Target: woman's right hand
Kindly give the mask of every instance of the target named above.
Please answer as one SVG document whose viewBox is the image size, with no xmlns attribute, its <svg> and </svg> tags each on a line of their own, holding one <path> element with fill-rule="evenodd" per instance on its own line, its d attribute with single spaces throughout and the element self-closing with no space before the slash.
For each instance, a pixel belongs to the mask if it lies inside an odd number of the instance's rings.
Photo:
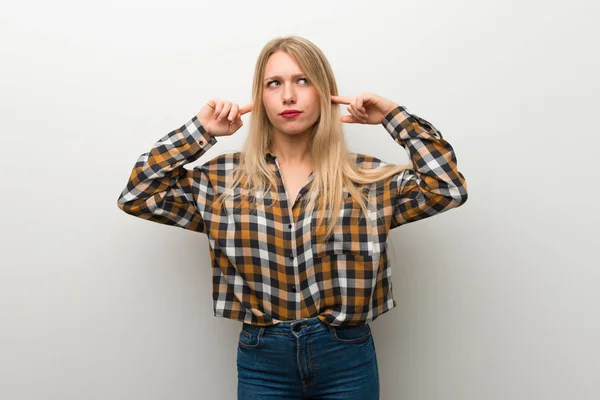
<svg viewBox="0 0 600 400">
<path fill-rule="evenodd" d="M 198 112 L 197 117 L 201 124 L 210 135 L 215 136 L 226 136 L 231 135 L 244 125 L 241 116 L 251 111 L 254 104 L 250 103 L 240 108 L 239 105 L 231 102 L 213 98 Z"/>
</svg>

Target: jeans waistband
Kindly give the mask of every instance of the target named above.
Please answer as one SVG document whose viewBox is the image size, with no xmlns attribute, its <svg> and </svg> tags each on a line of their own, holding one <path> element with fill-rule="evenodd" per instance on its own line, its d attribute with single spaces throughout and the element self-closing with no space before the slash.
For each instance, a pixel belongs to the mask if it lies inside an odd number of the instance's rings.
<svg viewBox="0 0 600 400">
<path fill-rule="evenodd" d="M 303 318 L 292 321 L 283 321 L 276 324 L 263 327 L 258 326 L 245 323 L 243 323 L 243 328 L 251 332 L 253 331 L 260 332 L 258 331 L 273 333 L 284 334 L 288 334 L 292 335 L 302 331 L 303 333 L 320 331 L 329 329 L 328 325 L 320 320 L 319 317 L 312 317 L 310 318 Z"/>
</svg>

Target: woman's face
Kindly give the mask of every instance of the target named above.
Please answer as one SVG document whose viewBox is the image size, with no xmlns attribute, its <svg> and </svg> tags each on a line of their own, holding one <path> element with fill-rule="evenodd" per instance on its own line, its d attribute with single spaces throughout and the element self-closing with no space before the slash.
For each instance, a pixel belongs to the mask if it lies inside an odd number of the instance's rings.
<svg viewBox="0 0 600 400">
<path fill-rule="evenodd" d="M 320 107 L 318 93 L 313 84 L 309 82 L 298 65 L 292 57 L 283 51 L 278 51 L 270 56 L 266 64 L 263 80 L 263 92 L 262 99 L 268 118 L 278 132 L 289 135 L 303 134 L 316 122 L 320 115 Z M 287 110 L 296 110 L 300 113 L 287 115 L 283 114 Z"/>
</svg>

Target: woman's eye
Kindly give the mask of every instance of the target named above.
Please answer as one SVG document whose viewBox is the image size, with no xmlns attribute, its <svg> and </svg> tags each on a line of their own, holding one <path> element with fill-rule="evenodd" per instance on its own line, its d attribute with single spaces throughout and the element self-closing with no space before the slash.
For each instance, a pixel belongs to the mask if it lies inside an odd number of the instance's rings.
<svg viewBox="0 0 600 400">
<path fill-rule="evenodd" d="M 272 80 L 267 83 L 267 87 L 269 87 L 274 86 L 271 84 L 275 83 L 279 84 L 280 82 L 277 80 Z M 299 81 L 305 81 L 304 84 L 308 84 L 309 82 L 307 78 L 300 78 Z"/>
</svg>

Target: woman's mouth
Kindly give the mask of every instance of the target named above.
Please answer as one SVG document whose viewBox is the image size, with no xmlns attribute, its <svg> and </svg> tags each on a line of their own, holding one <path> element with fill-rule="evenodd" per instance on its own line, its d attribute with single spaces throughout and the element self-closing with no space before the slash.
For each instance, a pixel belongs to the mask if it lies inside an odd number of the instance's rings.
<svg viewBox="0 0 600 400">
<path fill-rule="evenodd" d="M 296 110 L 292 111 L 291 110 L 289 111 L 285 111 L 282 113 L 281 114 L 282 117 L 288 119 L 296 117 L 301 114 L 301 112 Z"/>
</svg>

